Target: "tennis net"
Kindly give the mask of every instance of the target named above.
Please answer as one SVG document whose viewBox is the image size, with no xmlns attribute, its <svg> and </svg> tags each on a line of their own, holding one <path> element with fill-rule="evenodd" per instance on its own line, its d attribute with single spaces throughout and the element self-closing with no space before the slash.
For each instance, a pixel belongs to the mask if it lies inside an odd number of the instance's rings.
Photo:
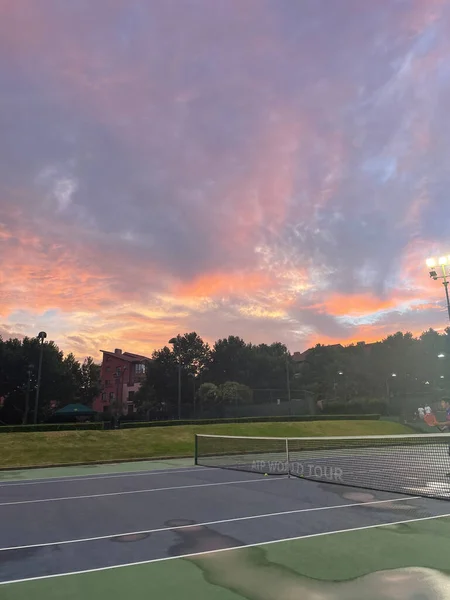
<svg viewBox="0 0 450 600">
<path fill-rule="evenodd" d="M 319 482 L 383 491 L 450 500 L 450 434 L 425 434 L 352 437 L 294 438 L 227 436 L 196 434 L 195 439 L 195 464 L 205 466 L 216 467 L 270 475 L 289 475 Z"/>
</svg>

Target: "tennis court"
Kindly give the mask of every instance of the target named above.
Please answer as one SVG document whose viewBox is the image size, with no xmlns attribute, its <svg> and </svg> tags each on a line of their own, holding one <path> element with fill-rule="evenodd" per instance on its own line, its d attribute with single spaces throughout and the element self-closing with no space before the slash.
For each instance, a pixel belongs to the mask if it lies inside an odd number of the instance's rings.
<svg viewBox="0 0 450 600">
<path fill-rule="evenodd" d="M 0 597 L 10 600 L 57 598 L 142 598 L 155 597 L 235 600 L 239 598 L 272 599 L 337 599 L 364 598 L 450 598 L 450 504 L 445 500 L 380 491 L 280 475 L 273 477 L 258 473 L 195 465 L 193 461 L 181 467 L 180 462 L 155 469 L 143 462 L 137 471 L 137 463 L 112 467 L 84 475 L 82 469 L 61 470 L 53 477 L 43 478 L 42 472 L 9 474 L 9 480 L 0 482 Z"/>
</svg>

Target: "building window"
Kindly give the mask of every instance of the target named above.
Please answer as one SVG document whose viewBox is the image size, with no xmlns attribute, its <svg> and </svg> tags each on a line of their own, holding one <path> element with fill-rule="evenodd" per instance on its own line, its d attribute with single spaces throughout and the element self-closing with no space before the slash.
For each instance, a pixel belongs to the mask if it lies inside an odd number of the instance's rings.
<svg viewBox="0 0 450 600">
<path fill-rule="evenodd" d="M 135 373 L 138 374 L 144 374 L 145 372 L 145 364 L 136 364 L 135 367 Z"/>
<path fill-rule="evenodd" d="M 106 369 L 107 372 L 110 372 L 111 367 L 109 366 L 107 366 Z"/>
<path fill-rule="evenodd" d="M 128 405 L 128 414 L 130 414 L 134 413 L 134 404 L 129 402 Z"/>
<path fill-rule="evenodd" d="M 109 411 L 109 406 L 105 405 L 107 406 L 103 406 L 103 412 L 105 413 Z"/>
<path fill-rule="evenodd" d="M 110 385 L 110 380 L 105 380 L 104 384 L 106 388 L 107 387 Z"/>
<path fill-rule="evenodd" d="M 103 392 L 102 395 L 102 401 L 106 402 L 105 401 L 107 400 L 107 396 L 106 392 Z"/>
<path fill-rule="evenodd" d="M 114 392 L 110 392 L 109 397 L 110 401 L 114 400 Z"/>
</svg>

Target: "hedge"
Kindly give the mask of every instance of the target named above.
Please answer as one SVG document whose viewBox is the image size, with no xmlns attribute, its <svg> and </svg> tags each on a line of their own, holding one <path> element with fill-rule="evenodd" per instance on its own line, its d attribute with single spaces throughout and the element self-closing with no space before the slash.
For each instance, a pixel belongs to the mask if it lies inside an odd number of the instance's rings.
<svg viewBox="0 0 450 600">
<path fill-rule="evenodd" d="M 189 425 L 196 425 L 240 423 L 289 422 L 343 420 L 380 420 L 380 414 L 344 415 L 346 414 L 322 414 L 318 415 L 294 415 L 263 417 L 250 417 L 203 419 L 179 420 L 157 421 L 138 421 L 122 422 L 119 429 L 126 429 L 146 427 L 159 427 Z M 0 433 L 29 432 L 100 430 L 106 429 L 107 423 L 99 422 L 101 423 L 52 423 L 33 425 L 24 425 L 0 426 Z"/>
<path fill-rule="evenodd" d="M 259 417 L 223 418 L 211 419 L 183 420 L 157 421 L 144 421 L 126 422 L 121 424 L 121 429 L 148 427 L 163 427 L 170 426 L 193 425 L 222 424 L 235 423 L 268 422 L 324 421 L 335 420 L 380 420 L 380 414 L 346 415 L 334 415 L 336 414 L 324 415 L 320 415 L 285 416 Z"/>
<path fill-rule="evenodd" d="M 56 431 L 103 430 L 105 425 L 102 423 L 45 423 L 47 424 L 27 425 L 0 426 L 0 433 L 25 432 L 39 432 Z"/>
<path fill-rule="evenodd" d="M 356 398 L 346 402 L 337 400 L 338 401 L 333 400 L 325 403 L 324 411 L 330 414 L 344 415 L 347 411 L 351 414 L 362 414 L 367 411 L 370 414 L 375 414 L 385 415 L 388 411 L 388 404 L 386 400 L 380 399 L 360 399 Z"/>
</svg>

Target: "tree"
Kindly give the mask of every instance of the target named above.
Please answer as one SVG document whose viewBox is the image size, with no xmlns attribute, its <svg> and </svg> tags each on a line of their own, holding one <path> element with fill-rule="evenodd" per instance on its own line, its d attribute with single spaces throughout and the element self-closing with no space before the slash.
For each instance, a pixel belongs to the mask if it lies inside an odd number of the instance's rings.
<svg viewBox="0 0 450 600">
<path fill-rule="evenodd" d="M 209 381 L 213 381 L 218 385 L 230 381 L 248 382 L 250 378 L 249 360 L 251 351 L 243 339 L 235 336 L 230 336 L 226 339 L 220 339 L 215 343 L 211 352 L 211 358 L 206 377 Z"/>
<path fill-rule="evenodd" d="M 213 407 L 218 404 L 221 400 L 218 387 L 213 383 L 203 383 L 200 387 L 197 394 L 201 404 L 201 409 L 207 409 Z"/>
<path fill-rule="evenodd" d="M 219 387 L 218 394 L 223 404 L 229 405 L 251 404 L 253 395 L 252 390 L 248 386 L 235 382 L 226 382 Z"/>
<path fill-rule="evenodd" d="M 37 385 L 37 375 L 40 350 L 40 343 L 38 338 L 25 338 L 23 340 L 11 339 L 1 343 L 2 351 L 2 365 L 0 371 L 0 395 L 6 399 L 0 413 L 0 421 L 7 423 L 20 423 L 27 419 L 26 408 L 28 375 L 30 371 L 29 414 L 33 414 Z M 38 411 L 38 420 L 46 420 L 55 407 L 68 403 L 78 395 L 77 385 L 79 381 L 77 373 L 78 364 L 74 357 L 69 355 L 66 359 L 54 342 L 50 341 L 43 346 L 43 363 Z"/>
<path fill-rule="evenodd" d="M 58 404 L 64 405 L 75 402 L 79 402 L 81 400 L 80 395 L 82 383 L 81 364 L 76 360 L 74 355 L 70 353 L 63 359 L 64 377 L 64 382 L 61 389 L 63 396 L 59 398 Z"/>
<path fill-rule="evenodd" d="M 156 392 L 154 386 L 150 384 L 144 383 L 135 395 L 134 398 L 134 402 L 136 406 L 138 415 L 142 416 L 149 420 L 163 409 L 163 404 L 157 400 Z"/>
<path fill-rule="evenodd" d="M 94 399 L 101 393 L 101 383 L 100 378 L 101 366 L 95 363 L 93 358 L 89 356 L 86 358 L 81 366 L 80 372 L 81 376 L 80 389 L 81 402 L 88 406 L 92 406 Z"/>
<path fill-rule="evenodd" d="M 181 363 L 185 372 L 198 376 L 209 366 L 211 358 L 211 351 L 209 346 L 196 332 L 192 332 L 177 336 L 173 344 L 173 353 Z"/>
</svg>

